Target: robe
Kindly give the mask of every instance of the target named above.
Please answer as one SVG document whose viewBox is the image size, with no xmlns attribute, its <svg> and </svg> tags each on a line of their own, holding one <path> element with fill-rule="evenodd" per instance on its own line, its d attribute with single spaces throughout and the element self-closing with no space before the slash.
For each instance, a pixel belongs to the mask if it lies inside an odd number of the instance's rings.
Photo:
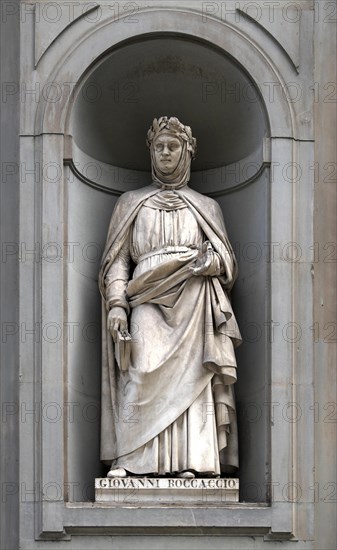
<svg viewBox="0 0 337 550">
<path fill-rule="evenodd" d="M 237 275 L 235 258 L 225 232 L 221 210 L 215 201 L 192 190 L 186 186 L 181 189 L 162 189 L 153 184 L 138 191 L 126 193 L 117 202 L 111 221 L 100 273 L 100 286 L 103 298 L 102 319 L 103 349 L 101 459 L 113 467 L 122 467 L 135 474 L 162 474 L 193 470 L 202 474 L 218 475 L 222 472 L 231 472 L 238 467 L 237 431 L 233 385 L 236 380 L 236 365 L 234 347 L 240 343 L 240 333 L 227 295 Z M 107 329 L 108 309 L 115 306 L 124 307 L 129 314 L 129 326 L 132 337 L 132 347 L 129 371 L 121 372 L 115 362 L 113 340 Z M 215 261 L 219 268 L 219 276 L 193 275 L 191 271 L 202 244 L 207 239 L 212 243 Z"/>
</svg>

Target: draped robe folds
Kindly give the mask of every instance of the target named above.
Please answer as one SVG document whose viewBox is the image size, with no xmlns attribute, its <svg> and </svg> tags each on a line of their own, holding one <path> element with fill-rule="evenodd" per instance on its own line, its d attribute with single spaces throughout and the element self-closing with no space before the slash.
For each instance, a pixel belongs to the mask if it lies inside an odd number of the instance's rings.
<svg viewBox="0 0 337 550">
<path fill-rule="evenodd" d="M 232 472 L 238 465 L 236 417 L 233 385 L 236 380 L 236 364 L 234 349 L 241 341 L 240 333 L 227 295 L 237 275 L 236 261 L 226 233 L 220 208 L 215 201 L 196 192 L 186 186 L 180 189 L 164 190 L 153 184 L 145 188 L 122 195 L 113 212 L 102 262 L 99 281 L 102 298 L 102 403 L 101 458 L 106 464 L 123 467 L 136 474 L 154 473 L 163 474 L 191 469 L 206 473 Z M 120 372 L 115 362 L 113 340 L 107 328 L 108 309 L 115 306 L 124 307 L 129 314 L 129 326 L 133 340 L 129 371 Z M 193 275 L 190 268 L 195 265 L 198 249 L 206 238 L 211 242 L 221 269 L 219 276 Z M 180 247 L 175 249 L 162 250 L 166 246 Z M 133 273 L 130 267 L 134 262 L 135 266 Z"/>
</svg>

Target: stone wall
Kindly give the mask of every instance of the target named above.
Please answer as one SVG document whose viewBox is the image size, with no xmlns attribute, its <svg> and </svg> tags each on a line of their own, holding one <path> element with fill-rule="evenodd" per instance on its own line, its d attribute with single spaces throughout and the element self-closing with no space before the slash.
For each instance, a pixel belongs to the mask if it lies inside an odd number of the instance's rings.
<svg viewBox="0 0 337 550">
<path fill-rule="evenodd" d="M 4 2 L 2 6 L 2 81 L 1 202 L 2 256 L 1 271 L 2 371 L 1 375 L 3 444 L 1 456 L 2 501 L 1 548 L 112 548 L 290 548 L 330 550 L 335 547 L 336 480 L 335 475 L 336 396 L 335 371 L 336 325 L 335 244 L 336 236 L 336 120 L 335 2 L 324 1 L 265 2 L 228 1 L 220 2 L 140 0 L 136 2 Z M 199 132 L 200 155 L 192 175 L 191 186 L 219 200 L 238 257 L 241 274 L 233 300 L 245 340 L 239 355 L 238 407 L 241 432 L 240 503 L 213 507 L 112 507 L 93 501 L 94 479 L 104 473 L 98 459 L 100 342 L 95 331 L 99 325 L 99 298 L 96 283 L 100 249 L 114 200 L 124 190 L 142 186 L 150 176 L 140 147 L 149 120 L 161 114 L 177 114 Z"/>
</svg>

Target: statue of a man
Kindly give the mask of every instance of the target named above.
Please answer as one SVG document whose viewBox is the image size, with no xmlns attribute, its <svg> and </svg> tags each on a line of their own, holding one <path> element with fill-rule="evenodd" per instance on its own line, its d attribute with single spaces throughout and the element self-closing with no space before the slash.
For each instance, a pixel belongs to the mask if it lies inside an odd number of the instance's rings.
<svg viewBox="0 0 337 550">
<path fill-rule="evenodd" d="M 112 215 L 99 280 L 103 303 L 102 327 L 103 343 L 101 459 L 110 466 L 109 477 L 122 477 L 128 475 L 170 475 L 182 477 L 213 476 L 234 472 L 238 465 L 237 430 L 233 385 L 236 380 L 236 362 L 233 348 L 240 343 L 240 333 L 227 295 L 237 275 L 236 261 L 225 231 L 222 213 L 217 202 L 189 188 L 190 166 L 196 150 L 196 140 L 192 135 L 191 128 L 182 124 L 176 117 L 154 119 L 147 136 L 152 165 L 152 184 L 139 190 L 124 193 L 118 201 Z M 117 365 L 114 347 L 126 330 L 131 332 L 129 367 L 123 370 Z"/>
</svg>

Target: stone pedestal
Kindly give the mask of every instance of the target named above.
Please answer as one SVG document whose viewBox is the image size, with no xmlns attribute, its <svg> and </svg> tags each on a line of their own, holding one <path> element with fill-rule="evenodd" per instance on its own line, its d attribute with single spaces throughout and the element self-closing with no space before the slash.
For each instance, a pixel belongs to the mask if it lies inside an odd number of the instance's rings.
<svg viewBox="0 0 337 550">
<path fill-rule="evenodd" d="M 108 503 L 114 506 L 128 506 L 165 505 L 188 505 L 192 506 L 215 505 L 230 503 L 237 503 L 239 499 L 239 480 L 235 478 L 197 478 L 193 479 L 148 477 L 128 477 L 124 478 L 95 478 L 95 501 Z"/>
</svg>

